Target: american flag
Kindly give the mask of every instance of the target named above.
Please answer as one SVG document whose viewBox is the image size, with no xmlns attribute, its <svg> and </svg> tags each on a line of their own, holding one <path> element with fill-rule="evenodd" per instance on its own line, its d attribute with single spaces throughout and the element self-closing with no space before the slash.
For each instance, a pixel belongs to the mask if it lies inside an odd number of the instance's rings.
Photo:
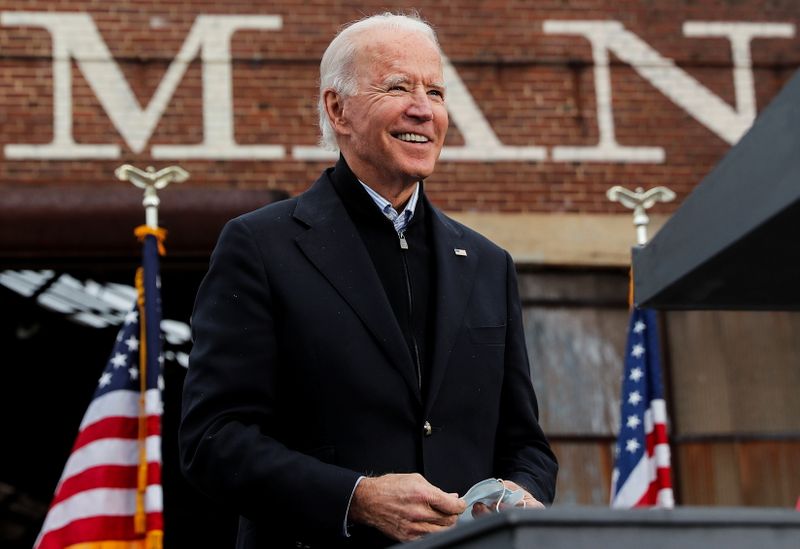
<svg viewBox="0 0 800 549">
<path fill-rule="evenodd" d="M 621 408 L 621 425 L 617 441 L 615 467 L 612 476 L 611 506 L 615 508 L 627 508 L 651 506 L 666 508 L 675 507 L 671 479 L 671 461 L 666 429 L 667 417 L 661 376 L 659 346 L 655 313 L 651 310 L 634 308 L 630 320 L 622 385 Z"/>
<path fill-rule="evenodd" d="M 62 549 L 78 546 L 82 549 L 98 549 L 112 545 L 116 549 L 161 549 L 163 534 L 160 421 L 162 410 L 161 392 L 163 383 L 161 374 L 160 311 L 158 280 L 158 241 L 154 230 L 139 228 L 136 233 L 144 240 L 142 266 L 137 273 L 138 302 L 126 316 L 107 364 L 99 379 L 97 389 L 80 425 L 79 432 L 63 472 L 34 549 Z"/>
</svg>

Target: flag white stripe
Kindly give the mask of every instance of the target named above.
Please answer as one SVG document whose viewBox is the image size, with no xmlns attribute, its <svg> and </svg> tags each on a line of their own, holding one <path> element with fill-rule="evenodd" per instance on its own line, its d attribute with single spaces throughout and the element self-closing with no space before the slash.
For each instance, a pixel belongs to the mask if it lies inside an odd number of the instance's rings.
<svg viewBox="0 0 800 549">
<path fill-rule="evenodd" d="M 651 434 L 654 430 L 654 426 L 653 415 L 651 409 L 646 409 L 644 413 L 644 430 L 645 436 Z"/>
<path fill-rule="evenodd" d="M 673 491 L 671 488 L 663 488 L 658 491 L 656 501 L 656 505 L 660 507 L 670 509 L 675 507 Z"/>
<path fill-rule="evenodd" d="M 667 420 L 666 405 L 664 399 L 653 399 L 650 404 L 650 410 L 652 411 L 654 423 L 659 424 L 665 424 L 666 426 Z"/>
<path fill-rule="evenodd" d="M 145 511 L 148 513 L 155 512 L 159 512 L 163 510 L 163 494 L 161 485 L 157 485 L 148 485 L 145 494 Z"/>
<path fill-rule="evenodd" d="M 92 424 L 109 417 L 139 417 L 139 391 L 119 390 L 104 394 L 91 402 L 83 419 L 80 426 L 81 430 Z M 160 415 L 163 411 L 160 391 L 156 389 L 147 389 L 145 396 L 145 410 L 148 415 Z"/>
<path fill-rule="evenodd" d="M 670 448 L 668 444 L 663 443 L 661 444 L 657 444 L 654 449 L 654 455 L 652 461 L 654 461 L 655 465 L 660 468 L 666 468 L 671 466 L 671 455 Z"/>
<path fill-rule="evenodd" d="M 656 445 L 656 459 L 649 459 L 645 453 L 630 474 L 625 483 L 614 496 L 611 504 L 612 508 L 631 508 L 638 502 L 649 488 L 650 484 L 657 478 L 657 467 L 670 467 L 668 445 Z M 674 507 L 673 493 L 671 488 L 664 488 L 658 491 L 656 505 L 661 507 L 670 508 Z M 664 447 L 667 453 L 665 466 L 659 463 L 659 452 L 663 456 Z M 616 485 L 616 479 L 612 479 L 613 485 Z"/>
<path fill-rule="evenodd" d="M 616 498 L 616 492 L 618 481 L 620 474 L 619 470 L 616 466 L 612 471 L 611 486 L 611 495 L 610 499 L 609 504 L 612 505 Z"/>
<path fill-rule="evenodd" d="M 78 474 L 92 467 L 103 465 L 139 465 L 139 440 L 134 440 L 114 438 L 96 440 L 84 446 L 75 451 L 69 458 L 62 474 L 62 481 Z M 148 462 L 161 462 L 161 436 L 155 435 L 146 438 L 146 449 Z"/>
<path fill-rule="evenodd" d="M 42 529 L 42 535 L 50 531 L 59 529 L 74 521 L 97 516 L 134 516 L 136 509 L 136 489 L 100 488 L 81 492 L 56 504 L 49 511 Z M 148 505 L 148 512 L 163 512 L 161 485 L 152 485 L 147 487 L 145 498 Z"/>
<path fill-rule="evenodd" d="M 85 414 L 80 426 L 81 430 L 90 425 L 108 417 L 138 417 L 138 405 L 139 391 L 119 390 L 107 393 L 93 400 L 90 404 Z"/>
<path fill-rule="evenodd" d="M 640 500 L 649 486 L 650 482 L 649 459 L 648 461 L 646 453 L 633 469 L 625 482 L 620 488 L 611 504 L 612 508 L 631 508 Z"/>
<path fill-rule="evenodd" d="M 163 415 L 163 407 L 161 391 L 156 388 L 146 390 L 145 395 L 145 411 L 147 415 Z"/>
<path fill-rule="evenodd" d="M 655 460 L 649 457 L 647 453 L 645 453 L 642 459 L 647 461 L 647 465 L 648 479 L 647 483 L 648 485 L 652 482 L 657 478 L 657 468 Z M 644 487 L 647 488 L 647 486 Z"/>
</svg>

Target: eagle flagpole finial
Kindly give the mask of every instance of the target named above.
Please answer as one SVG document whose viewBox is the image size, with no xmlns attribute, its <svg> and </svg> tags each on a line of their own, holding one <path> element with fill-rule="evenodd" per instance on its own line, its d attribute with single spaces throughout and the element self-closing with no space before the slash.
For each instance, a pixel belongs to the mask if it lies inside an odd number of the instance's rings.
<svg viewBox="0 0 800 549">
<path fill-rule="evenodd" d="M 637 244 L 641 246 L 647 242 L 647 229 L 650 219 L 645 211 L 658 202 L 669 202 L 675 199 L 676 196 L 674 192 L 668 188 L 663 186 L 655 187 L 646 191 L 641 187 L 637 187 L 635 191 L 631 191 L 621 186 L 614 186 L 607 191 L 606 195 L 609 200 L 613 202 L 618 202 L 628 208 L 633 210 L 633 222 L 636 228 L 637 234 Z"/>
<path fill-rule="evenodd" d="M 158 228 L 158 209 L 160 202 L 156 191 L 164 188 L 172 182 L 179 183 L 189 179 L 189 172 L 178 166 L 169 166 L 157 171 L 154 167 L 150 166 L 144 171 L 129 164 L 124 164 L 116 169 L 114 173 L 119 180 L 128 181 L 140 188 L 144 189 L 143 205 L 146 213 L 146 226 L 153 228 Z"/>
</svg>

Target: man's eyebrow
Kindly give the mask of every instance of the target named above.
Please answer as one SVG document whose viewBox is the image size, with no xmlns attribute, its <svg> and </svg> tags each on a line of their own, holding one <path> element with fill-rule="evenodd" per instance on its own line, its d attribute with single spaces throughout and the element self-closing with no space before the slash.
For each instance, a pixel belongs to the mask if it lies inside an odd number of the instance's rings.
<svg viewBox="0 0 800 549">
<path fill-rule="evenodd" d="M 407 76 L 401 75 L 391 75 L 384 79 L 383 84 L 384 87 L 389 88 L 399 85 L 404 84 L 408 84 L 412 82 Z M 445 83 L 440 81 L 436 81 L 425 85 L 426 87 L 431 88 L 437 89 L 442 91 L 446 89 Z"/>
<path fill-rule="evenodd" d="M 407 76 L 401 75 L 389 75 L 383 82 L 384 86 L 388 88 L 401 84 L 406 84 L 410 82 Z"/>
</svg>

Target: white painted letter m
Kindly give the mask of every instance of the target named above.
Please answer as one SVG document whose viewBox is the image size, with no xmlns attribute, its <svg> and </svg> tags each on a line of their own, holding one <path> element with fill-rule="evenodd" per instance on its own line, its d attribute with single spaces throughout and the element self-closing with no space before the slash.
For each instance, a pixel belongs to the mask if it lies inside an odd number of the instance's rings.
<svg viewBox="0 0 800 549">
<path fill-rule="evenodd" d="M 193 145 L 169 145 L 153 146 L 151 151 L 153 158 L 275 159 L 284 157 L 284 148 L 279 145 L 238 146 L 234 139 L 230 38 L 235 31 L 243 29 L 274 30 L 282 28 L 282 19 L 278 16 L 241 15 L 237 16 L 198 16 L 176 57 L 172 61 L 149 103 L 143 110 L 89 15 L 84 13 L 30 12 L 2 12 L 0 16 L 0 24 L 11 26 L 32 26 L 45 28 L 52 35 L 54 106 L 54 133 L 52 142 L 42 145 L 9 144 L 5 148 L 5 156 L 12 159 L 41 158 L 55 159 L 116 158 L 120 157 L 120 146 L 107 144 L 81 144 L 75 142 L 72 131 L 72 93 L 71 58 L 75 59 L 78 67 L 113 124 L 132 152 L 140 154 L 145 148 L 190 62 L 200 54 L 202 63 L 203 101 L 203 142 Z"/>
</svg>

